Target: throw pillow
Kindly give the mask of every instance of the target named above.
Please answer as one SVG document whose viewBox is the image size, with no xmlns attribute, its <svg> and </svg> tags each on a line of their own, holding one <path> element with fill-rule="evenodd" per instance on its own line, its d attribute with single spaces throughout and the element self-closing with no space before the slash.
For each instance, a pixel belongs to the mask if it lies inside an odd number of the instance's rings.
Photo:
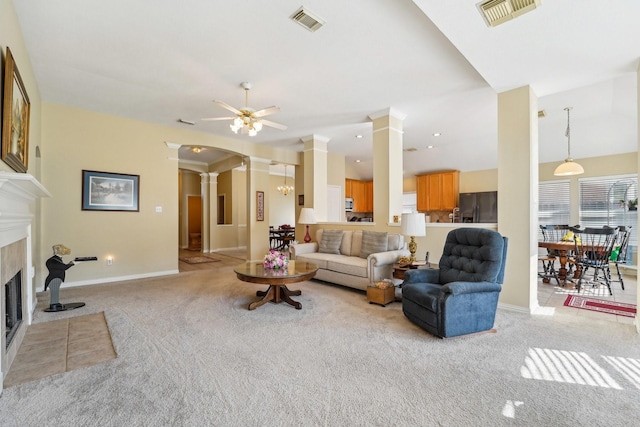
<svg viewBox="0 0 640 427">
<path fill-rule="evenodd" d="M 323 253 L 340 254 L 340 247 L 342 240 L 343 230 L 323 230 L 321 241 L 319 243 L 319 247 L 318 252 Z"/>
<path fill-rule="evenodd" d="M 388 242 L 387 232 L 362 231 L 362 244 L 360 256 L 362 258 L 367 258 L 370 254 L 374 253 L 383 252 L 387 251 L 387 240 Z"/>
</svg>

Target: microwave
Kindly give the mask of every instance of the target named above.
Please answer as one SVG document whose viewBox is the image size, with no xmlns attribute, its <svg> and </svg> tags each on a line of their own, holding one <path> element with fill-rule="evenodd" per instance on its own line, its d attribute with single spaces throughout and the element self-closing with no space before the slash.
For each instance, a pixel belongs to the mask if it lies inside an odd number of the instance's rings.
<svg viewBox="0 0 640 427">
<path fill-rule="evenodd" d="M 354 202 L 353 198 L 346 198 L 345 201 L 345 211 L 350 212 L 352 212 L 354 207 Z"/>
</svg>

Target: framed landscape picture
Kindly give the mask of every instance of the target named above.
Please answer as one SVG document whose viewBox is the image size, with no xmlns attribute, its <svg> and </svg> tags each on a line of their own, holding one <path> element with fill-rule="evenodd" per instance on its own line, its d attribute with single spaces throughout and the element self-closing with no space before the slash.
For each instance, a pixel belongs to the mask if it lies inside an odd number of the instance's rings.
<svg viewBox="0 0 640 427">
<path fill-rule="evenodd" d="M 27 172 L 28 162 L 28 154 L 30 106 L 29 98 L 9 47 L 6 50 L 3 92 L 2 144 L 1 159 L 17 172 Z"/>
<path fill-rule="evenodd" d="M 139 175 L 134 175 L 104 172 L 84 170 L 82 172 L 82 210 L 111 211 L 139 211 Z"/>
</svg>

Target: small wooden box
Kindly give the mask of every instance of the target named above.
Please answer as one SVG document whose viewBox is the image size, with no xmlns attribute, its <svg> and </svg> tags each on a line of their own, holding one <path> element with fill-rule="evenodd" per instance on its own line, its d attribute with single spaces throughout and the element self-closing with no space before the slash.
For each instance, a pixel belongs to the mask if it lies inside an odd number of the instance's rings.
<svg viewBox="0 0 640 427">
<path fill-rule="evenodd" d="M 395 301 L 395 287 L 391 286 L 385 289 L 380 288 L 372 286 L 367 286 L 367 301 L 371 304 L 375 303 L 383 306 L 384 308 L 385 305 Z"/>
</svg>

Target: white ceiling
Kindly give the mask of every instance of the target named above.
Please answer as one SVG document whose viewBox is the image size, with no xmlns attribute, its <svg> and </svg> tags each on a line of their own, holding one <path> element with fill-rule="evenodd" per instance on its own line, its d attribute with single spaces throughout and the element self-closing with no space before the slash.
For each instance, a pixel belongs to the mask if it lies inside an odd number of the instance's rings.
<svg viewBox="0 0 640 427">
<path fill-rule="evenodd" d="M 572 154 L 576 159 L 638 150 L 636 73 L 640 54 L 640 2 L 629 0 L 544 0 L 540 8 L 497 27 L 487 28 L 473 0 L 442 1 L 438 0 L 307 0 L 304 6 L 327 22 L 313 34 L 288 18 L 302 5 L 298 0 L 249 1 L 195 0 L 133 0 L 87 1 L 13 0 L 17 12 L 43 100 L 135 119 L 232 137 L 274 147 L 302 151 L 301 139 L 314 134 L 329 138 L 329 151 L 345 154 L 348 161 L 363 160 L 355 166 L 364 179 L 371 177 L 371 126 L 368 115 L 390 108 L 405 114 L 403 147 L 418 149 L 404 155 L 405 176 L 441 169 L 478 170 L 496 168 L 497 93 L 530 83 L 548 117 L 539 122 L 540 162 L 561 161 L 566 155 L 566 106 L 571 106 Z M 253 83 L 249 103 L 255 110 L 277 104 L 282 110 L 268 119 L 288 126 L 286 132 L 266 127 L 255 137 L 232 134 L 227 122 L 203 122 L 200 118 L 229 116 L 228 111 L 211 102 L 215 98 L 237 107 L 244 106 L 243 80 Z M 179 118 L 196 121 L 194 126 L 178 123 Z"/>
</svg>

